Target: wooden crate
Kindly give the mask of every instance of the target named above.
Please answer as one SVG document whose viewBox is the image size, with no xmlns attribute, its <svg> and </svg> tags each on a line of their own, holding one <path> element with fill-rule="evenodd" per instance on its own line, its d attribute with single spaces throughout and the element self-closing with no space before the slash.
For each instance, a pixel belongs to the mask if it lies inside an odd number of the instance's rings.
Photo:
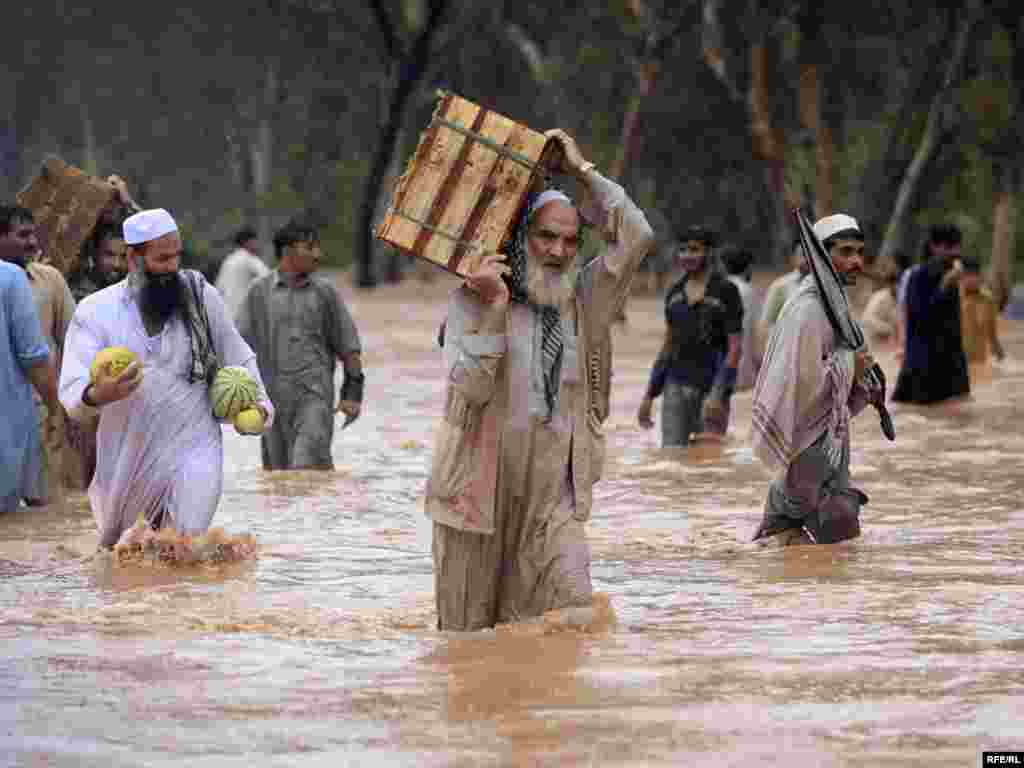
<svg viewBox="0 0 1024 768">
<path fill-rule="evenodd" d="M 38 229 L 43 255 L 42 261 L 51 264 L 66 274 L 84 242 L 94 230 L 101 212 L 114 201 L 116 192 L 109 183 L 86 173 L 56 157 L 48 157 L 29 185 L 16 195 L 18 204 L 32 211 Z"/>
<path fill-rule="evenodd" d="M 423 132 L 416 151 L 394 189 L 390 204 L 375 233 L 380 240 L 464 277 L 486 253 L 495 253 L 506 239 L 532 185 L 541 178 L 548 159 L 547 139 L 541 134 L 452 93 L 439 92 L 440 100 L 429 125 Z"/>
</svg>

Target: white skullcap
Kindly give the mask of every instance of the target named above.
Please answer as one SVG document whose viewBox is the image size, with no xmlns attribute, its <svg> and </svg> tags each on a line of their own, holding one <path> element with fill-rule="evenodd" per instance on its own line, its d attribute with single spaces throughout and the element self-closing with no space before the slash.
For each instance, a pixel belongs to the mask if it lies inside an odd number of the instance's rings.
<svg viewBox="0 0 1024 768">
<path fill-rule="evenodd" d="M 528 211 L 528 216 L 530 216 L 545 205 L 555 201 L 562 202 L 570 206 L 574 205 L 569 197 L 558 189 L 548 189 L 538 195 Z"/>
<path fill-rule="evenodd" d="M 167 234 L 178 231 L 177 225 L 174 219 L 165 209 L 159 208 L 139 212 L 129 217 L 124 221 L 123 228 L 124 239 L 126 244 L 133 245 L 149 242 Z"/>
<path fill-rule="evenodd" d="M 818 220 L 813 226 L 813 230 L 818 239 L 824 243 L 829 238 L 837 233 L 849 230 L 853 230 L 862 235 L 862 231 L 857 221 L 849 215 L 840 213 L 824 217 Z"/>
</svg>

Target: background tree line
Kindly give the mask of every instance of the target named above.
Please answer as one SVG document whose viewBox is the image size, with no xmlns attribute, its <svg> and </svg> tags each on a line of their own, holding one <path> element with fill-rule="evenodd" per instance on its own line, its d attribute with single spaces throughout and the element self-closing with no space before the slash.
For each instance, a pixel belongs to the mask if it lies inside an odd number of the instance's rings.
<svg viewBox="0 0 1024 768">
<path fill-rule="evenodd" d="M 967 252 L 997 266 L 997 290 L 1006 293 L 1013 256 L 1024 235 L 1015 224 L 1021 204 L 1021 88 L 1024 80 L 1023 17 L 1013 0 L 890 1 L 787 0 L 517 0 L 255 0 L 251 3 L 211 2 L 78 4 L 65 0 L 44 0 L 10 9 L 0 92 L 0 154 L 7 200 L 28 181 L 48 152 L 91 171 L 124 175 L 140 203 L 169 207 L 180 218 L 197 252 L 223 254 L 225 238 L 242 222 L 256 223 L 264 234 L 300 210 L 323 226 L 325 251 L 335 265 L 355 264 L 359 284 L 397 277 L 402 263 L 373 242 L 368 233 L 432 111 L 436 88 L 449 89 L 540 130 L 560 125 L 572 133 L 600 167 L 626 183 L 665 239 L 690 222 L 717 226 L 730 241 L 752 247 L 760 264 L 780 264 L 792 237 L 786 212 L 795 205 L 852 212 L 863 222 L 881 263 L 919 250 L 927 225 L 950 218 L 964 229 Z"/>
</svg>

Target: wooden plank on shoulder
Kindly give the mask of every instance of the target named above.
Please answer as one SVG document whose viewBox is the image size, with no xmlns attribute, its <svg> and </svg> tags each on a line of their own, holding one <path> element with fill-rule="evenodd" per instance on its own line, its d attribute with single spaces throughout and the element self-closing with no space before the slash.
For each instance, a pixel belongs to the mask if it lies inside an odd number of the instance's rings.
<svg viewBox="0 0 1024 768">
<path fill-rule="evenodd" d="M 111 185 L 100 179 L 92 176 L 56 157 L 48 157 L 29 184 L 16 195 L 16 203 L 32 211 L 38 231 L 43 255 L 42 262 L 51 264 L 65 274 L 77 259 L 82 244 L 92 233 L 102 211 L 114 201 L 115 191 Z"/>
<path fill-rule="evenodd" d="M 410 253 L 419 255 L 415 249 L 418 243 L 422 248 L 430 238 L 419 239 L 424 227 L 419 223 L 428 221 L 437 199 L 442 191 L 445 181 L 458 161 L 460 153 L 468 139 L 461 134 L 439 126 L 434 131 L 432 126 L 432 139 L 427 145 L 425 137 L 414 159 L 414 163 L 404 176 L 400 208 L 388 212 L 389 219 L 382 238 Z M 481 110 L 478 106 L 454 95 L 447 103 L 443 116 L 447 120 L 464 125 L 471 125 Z"/>
<path fill-rule="evenodd" d="M 487 215 L 482 217 L 476 230 L 468 239 L 484 250 L 495 250 L 506 237 L 515 216 L 522 207 L 535 173 L 508 157 L 501 157 L 489 181 L 492 192 L 489 199 Z M 544 136 L 517 123 L 504 144 L 509 151 L 540 162 L 547 142 Z"/>
<path fill-rule="evenodd" d="M 466 233 L 471 214 L 479 205 L 493 171 L 501 158 L 493 148 L 481 142 L 471 141 L 465 164 L 458 182 L 458 186 L 452 190 L 452 197 L 444 208 L 437 225 L 443 231 L 451 233 L 461 240 Z M 445 238 L 436 238 L 429 243 L 424 255 L 434 262 L 447 265 L 451 271 L 465 273 L 464 269 L 459 269 L 459 262 L 465 249 L 459 247 L 456 241 Z M 502 146 L 516 126 L 514 122 L 496 113 L 488 112 L 486 119 L 476 132 Z M 452 259 L 457 253 L 459 258 Z"/>
</svg>

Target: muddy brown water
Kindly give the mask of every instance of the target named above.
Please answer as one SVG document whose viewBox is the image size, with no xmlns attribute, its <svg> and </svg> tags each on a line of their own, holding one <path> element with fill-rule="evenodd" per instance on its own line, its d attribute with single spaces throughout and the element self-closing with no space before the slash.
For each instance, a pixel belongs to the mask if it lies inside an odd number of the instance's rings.
<svg viewBox="0 0 1024 768">
<path fill-rule="evenodd" d="M 32 766 L 258 766 L 737 765 L 966 766 L 979 764 L 982 749 L 1024 749 L 1024 479 L 1024 326 L 1003 327 L 1013 361 L 982 374 L 971 401 L 932 408 L 893 407 L 899 439 L 886 443 L 871 412 L 856 419 L 853 436 L 852 476 L 870 496 L 859 541 L 833 546 L 776 548 L 751 546 L 769 477 L 749 452 L 749 393 L 736 395 L 732 432 L 725 442 L 663 452 L 657 431 L 638 430 L 633 418 L 662 330 L 659 306 L 652 298 L 631 301 L 628 326 L 616 330 L 613 411 L 608 421 L 609 459 L 590 528 L 595 588 L 609 598 L 617 623 L 594 632 L 531 624 L 451 637 L 434 631 L 429 531 L 419 507 L 434 426 L 442 405 L 443 379 L 434 334 L 443 314 L 444 280 L 348 296 L 363 337 L 368 374 L 366 415 L 334 440 L 335 472 L 262 472 L 258 441 L 227 433 L 225 495 L 214 522 L 231 533 L 253 532 L 262 546 L 258 560 L 223 568 L 117 567 L 95 553 L 96 531 L 82 494 L 61 505 L 0 517 L 0 764 Z M 882 353 L 891 382 L 897 366 Z"/>
</svg>

